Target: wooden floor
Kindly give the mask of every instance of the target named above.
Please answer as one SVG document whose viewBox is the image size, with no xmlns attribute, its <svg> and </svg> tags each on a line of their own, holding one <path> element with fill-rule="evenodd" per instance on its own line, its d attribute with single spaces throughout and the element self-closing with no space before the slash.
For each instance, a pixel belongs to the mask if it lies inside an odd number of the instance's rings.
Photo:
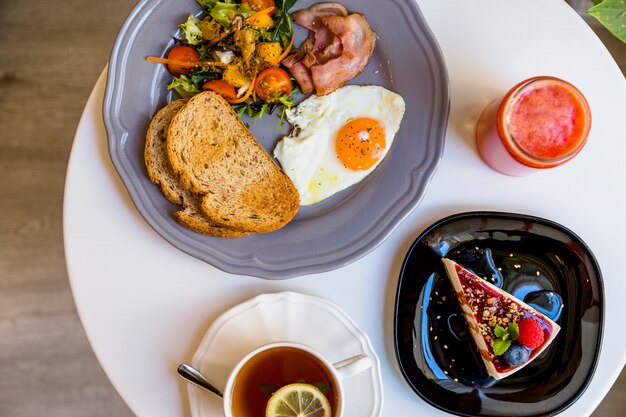
<svg viewBox="0 0 626 417">
<path fill-rule="evenodd" d="M 106 63 L 118 29 L 136 0 L 111 0 L 100 2 L 80 0 L 37 1 L 33 0 L 0 1 L 0 150 L 0 417 L 132 416 L 131 412 L 112 387 L 91 351 L 78 318 L 70 291 L 64 257 L 62 229 L 62 205 L 65 172 L 75 130 L 91 89 Z M 594 415 L 625 417 L 626 375 L 623 371 L 619 381 Z M 595 25 L 596 30 L 616 57 L 622 69 L 626 72 L 626 47 Z"/>
</svg>

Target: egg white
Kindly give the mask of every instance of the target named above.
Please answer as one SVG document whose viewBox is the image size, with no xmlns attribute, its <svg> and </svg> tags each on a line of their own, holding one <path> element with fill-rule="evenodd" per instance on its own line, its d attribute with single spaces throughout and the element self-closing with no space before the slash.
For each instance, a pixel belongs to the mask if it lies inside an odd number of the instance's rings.
<svg viewBox="0 0 626 417">
<path fill-rule="evenodd" d="M 311 96 L 286 113 L 287 120 L 293 125 L 291 135 L 283 137 L 274 150 L 274 155 L 294 184 L 300 194 L 301 205 L 305 206 L 317 203 L 348 187 L 361 181 L 377 167 L 388 153 L 401 122 L 405 109 L 405 102 L 401 96 L 380 86 L 363 86 L 349 85 L 341 88 L 330 94 L 323 96 Z M 338 158 L 335 146 L 336 135 L 343 125 L 352 119 L 365 117 L 376 119 L 384 126 L 386 143 L 381 158 L 369 169 L 356 171 L 346 168 Z"/>
</svg>

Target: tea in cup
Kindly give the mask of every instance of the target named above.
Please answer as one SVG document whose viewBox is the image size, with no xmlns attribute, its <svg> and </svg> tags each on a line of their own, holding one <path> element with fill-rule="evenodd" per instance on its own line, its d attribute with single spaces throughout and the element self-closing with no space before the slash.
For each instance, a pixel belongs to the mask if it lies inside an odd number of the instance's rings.
<svg viewBox="0 0 626 417">
<path fill-rule="evenodd" d="M 224 393 L 224 411 L 226 417 L 265 417 L 268 401 L 277 390 L 288 385 L 298 383 L 312 385 L 326 397 L 330 406 L 332 417 L 342 417 L 344 407 L 344 395 L 342 385 L 343 380 L 372 367 L 371 358 L 366 355 L 357 355 L 333 364 L 318 352 L 303 344 L 288 342 L 276 342 L 259 347 L 248 354 L 236 365 L 229 377 Z"/>
</svg>

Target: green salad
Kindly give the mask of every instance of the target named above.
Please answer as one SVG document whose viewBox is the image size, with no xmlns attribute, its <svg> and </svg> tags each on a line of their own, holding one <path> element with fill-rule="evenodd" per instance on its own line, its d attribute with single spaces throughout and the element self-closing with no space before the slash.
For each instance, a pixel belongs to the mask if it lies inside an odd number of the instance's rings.
<svg viewBox="0 0 626 417">
<path fill-rule="evenodd" d="M 280 67 L 280 62 L 290 53 L 293 43 L 293 30 L 289 10 L 296 0 L 196 0 L 203 11 L 198 15 L 190 14 L 185 22 L 178 25 L 181 30 L 175 44 L 164 58 L 151 56 L 147 61 L 166 64 L 169 72 L 174 77 L 167 89 L 175 90 L 181 97 L 190 97 L 200 92 L 209 90 L 218 93 L 230 103 L 240 115 L 245 114 L 256 119 L 281 107 L 281 124 L 285 111 L 295 103 L 294 94 L 299 91 L 297 84 L 288 72 Z"/>
</svg>

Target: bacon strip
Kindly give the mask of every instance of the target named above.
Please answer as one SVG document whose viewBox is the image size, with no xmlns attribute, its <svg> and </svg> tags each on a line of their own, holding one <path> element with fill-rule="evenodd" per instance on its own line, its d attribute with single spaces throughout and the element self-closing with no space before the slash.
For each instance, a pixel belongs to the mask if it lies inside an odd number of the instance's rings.
<svg viewBox="0 0 626 417">
<path fill-rule="evenodd" d="M 296 50 L 281 62 L 283 66 L 285 66 L 298 83 L 302 92 L 307 94 L 313 91 L 314 87 L 310 71 L 308 67 L 302 62 L 305 55 L 301 50 Z"/>
<path fill-rule="evenodd" d="M 292 15 L 293 20 L 299 25 L 311 30 L 316 30 L 318 25 L 317 19 L 321 17 L 330 15 L 347 16 L 348 12 L 344 6 L 338 3 L 316 3 L 308 9 L 304 9 L 296 11 Z"/>
<path fill-rule="evenodd" d="M 313 81 L 310 69 L 305 65 L 301 62 L 297 62 L 292 66 L 288 68 L 290 72 L 299 84 L 301 90 L 305 95 L 313 91 L 315 87 Z"/>
<path fill-rule="evenodd" d="M 321 18 L 324 24 L 340 39 L 343 49 L 341 55 L 322 64 L 311 66 L 312 77 L 318 96 L 330 93 L 361 73 L 369 61 L 370 57 L 375 45 L 375 35 L 364 17 L 359 14 L 352 14 L 346 17 L 328 16 Z"/>
<path fill-rule="evenodd" d="M 315 90 L 318 95 L 328 94 L 340 87 L 360 73 L 368 63 L 375 44 L 375 35 L 362 14 L 349 14 L 343 5 L 337 3 L 320 3 L 312 6 L 308 9 L 300 10 L 292 14 L 294 21 L 300 25 L 310 30 L 309 35 L 298 54 L 293 53 L 282 62 L 287 67 L 298 82 L 303 92 Z"/>
</svg>

